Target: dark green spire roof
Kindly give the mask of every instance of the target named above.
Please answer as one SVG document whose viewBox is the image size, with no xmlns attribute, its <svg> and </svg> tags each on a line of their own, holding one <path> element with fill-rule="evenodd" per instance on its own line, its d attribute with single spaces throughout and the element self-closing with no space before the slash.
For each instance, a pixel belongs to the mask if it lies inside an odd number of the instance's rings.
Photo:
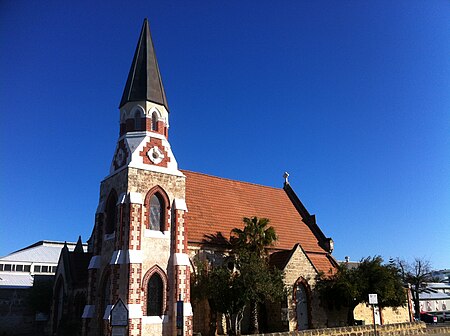
<svg viewBox="0 0 450 336">
<path fill-rule="evenodd" d="M 147 19 L 145 19 L 143 25 L 132 63 L 119 108 L 128 102 L 133 101 L 148 101 L 163 105 L 169 110 L 167 101 L 159 69 Z"/>
</svg>

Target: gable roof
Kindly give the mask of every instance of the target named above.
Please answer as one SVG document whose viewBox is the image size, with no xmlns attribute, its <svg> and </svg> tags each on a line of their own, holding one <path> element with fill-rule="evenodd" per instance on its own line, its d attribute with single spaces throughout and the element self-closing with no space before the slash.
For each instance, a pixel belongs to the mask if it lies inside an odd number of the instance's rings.
<svg viewBox="0 0 450 336">
<path fill-rule="evenodd" d="M 220 233 L 227 238 L 233 228 L 243 226 L 243 217 L 253 217 L 268 218 L 270 221 L 269 225 L 273 226 L 278 236 L 278 240 L 272 249 L 281 250 L 291 250 L 296 243 L 300 244 L 317 269 L 327 272 L 334 265 L 320 244 L 323 234 L 307 224 L 285 190 L 281 188 L 276 188 L 227 179 L 189 171 L 182 171 L 186 176 L 186 200 L 188 211 L 185 216 L 188 224 L 188 230 L 187 234 L 189 243 L 204 243 L 206 235 L 212 235 Z"/>
<path fill-rule="evenodd" d="M 83 246 L 81 240 L 81 236 L 80 236 L 77 243 L 76 247 L 70 252 L 66 244 L 61 252 L 61 255 L 58 264 L 59 269 L 61 263 L 65 264 L 64 265 L 65 278 L 68 284 L 72 287 L 80 287 L 87 286 L 88 276 L 88 267 L 90 260 L 92 257 L 92 253 L 84 252 Z"/>
</svg>

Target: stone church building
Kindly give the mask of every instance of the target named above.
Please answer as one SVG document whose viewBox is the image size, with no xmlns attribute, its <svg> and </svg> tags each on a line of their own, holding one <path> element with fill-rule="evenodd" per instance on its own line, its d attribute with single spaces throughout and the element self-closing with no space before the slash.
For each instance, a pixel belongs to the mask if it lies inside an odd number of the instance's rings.
<svg viewBox="0 0 450 336">
<path fill-rule="evenodd" d="M 82 315 L 82 335 L 111 335 L 110 311 L 119 298 L 128 309 L 128 323 L 124 335 L 192 335 L 198 332 L 209 335 L 209 310 L 206 303 L 197 307 L 191 305 L 190 290 L 190 278 L 194 271 L 193 257 L 202 253 L 214 253 L 215 247 L 205 243 L 205 236 L 221 234 L 228 238 L 231 229 L 242 226 L 243 217 L 269 218 L 279 238 L 271 250 L 271 263 L 285 271 L 285 283 L 290 289 L 290 295 L 270 315 L 266 324 L 268 331 L 307 329 L 339 325 L 346 317 L 323 309 L 314 290 L 316 275 L 320 272 L 332 274 L 338 265 L 332 255 L 333 241 L 324 234 L 316 223 L 315 216 L 310 214 L 286 180 L 282 188 L 276 188 L 222 178 L 180 169 L 171 148 L 168 135 L 170 112 L 147 20 L 145 19 L 119 107 L 120 129 L 115 152 L 108 176 L 101 182 L 99 202 L 95 217 L 95 223 L 89 243 L 89 256 L 86 279 L 85 298 L 78 298 L 85 303 Z M 58 318 L 53 316 L 53 334 L 58 330 Z M 66 292 L 63 283 L 58 283 L 58 292 Z M 64 305 L 60 302 L 59 315 L 64 311 Z"/>
</svg>

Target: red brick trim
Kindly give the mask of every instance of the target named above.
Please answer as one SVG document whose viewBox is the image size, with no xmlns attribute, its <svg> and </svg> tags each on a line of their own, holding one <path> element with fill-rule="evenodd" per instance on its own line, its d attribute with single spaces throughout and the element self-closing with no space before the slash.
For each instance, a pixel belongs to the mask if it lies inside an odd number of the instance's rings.
<svg viewBox="0 0 450 336">
<path fill-rule="evenodd" d="M 144 164 L 155 165 L 155 166 L 166 167 L 168 166 L 168 162 L 170 162 L 170 158 L 167 151 L 166 150 L 162 143 L 162 139 L 154 138 L 152 137 L 146 144 L 143 149 L 139 154 L 142 158 Z M 164 155 L 164 157 L 160 163 L 156 164 L 155 164 L 148 158 L 147 154 L 149 150 L 154 147 L 157 147 Z"/>
<path fill-rule="evenodd" d="M 147 291 L 148 287 L 148 283 L 151 277 L 156 273 L 159 275 L 163 283 L 163 299 L 162 312 L 166 316 L 168 308 L 167 306 L 169 289 L 167 276 L 163 270 L 157 265 L 155 265 L 149 269 L 144 276 L 142 281 L 142 285 L 141 289 L 143 293 L 143 303 L 142 308 L 144 316 L 147 316 L 147 305 L 148 295 Z"/>
<path fill-rule="evenodd" d="M 169 198 L 163 188 L 158 185 L 149 190 L 149 191 L 146 195 L 144 202 L 144 208 L 143 206 L 144 216 L 144 220 L 145 226 L 148 230 L 150 227 L 150 218 L 149 214 L 150 204 L 150 200 L 153 195 L 156 194 L 160 195 L 164 204 L 163 205 L 164 212 L 163 214 L 163 228 L 161 228 L 161 231 L 166 231 L 170 229 L 169 214 L 170 207 L 170 203 Z"/>
</svg>

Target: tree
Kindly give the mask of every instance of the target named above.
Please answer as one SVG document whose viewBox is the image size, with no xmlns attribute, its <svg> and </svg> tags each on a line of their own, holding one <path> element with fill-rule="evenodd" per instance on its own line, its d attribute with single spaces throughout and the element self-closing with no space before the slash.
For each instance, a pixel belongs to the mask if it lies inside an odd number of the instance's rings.
<svg viewBox="0 0 450 336">
<path fill-rule="evenodd" d="M 347 321 L 348 325 L 354 325 L 354 317 L 353 312 L 355 307 L 360 303 L 368 303 L 368 294 L 378 294 L 378 304 L 381 308 L 386 307 L 396 307 L 404 305 L 406 297 L 402 282 L 396 268 L 391 265 L 383 265 L 383 260 L 380 256 L 364 258 L 355 269 L 350 269 L 344 264 L 338 267 L 338 271 L 332 276 L 321 274 L 318 277 L 316 288 L 320 295 L 322 304 L 327 304 L 329 309 L 338 308 L 347 308 Z"/>
<path fill-rule="evenodd" d="M 261 247 L 271 245 L 276 237 L 273 227 L 266 227 L 269 221 L 265 219 L 258 220 L 255 216 L 252 219 L 244 218 L 245 225 L 243 230 L 239 229 L 233 229 L 229 240 L 233 244 L 226 244 L 230 249 L 229 254 L 221 265 L 210 265 L 206 262 L 196 261 L 196 272 L 191 279 L 191 296 L 195 302 L 206 298 L 212 310 L 224 314 L 227 322 L 227 332 L 231 335 L 241 335 L 241 323 L 245 308 L 249 303 L 253 308 L 266 300 L 275 301 L 282 298 L 285 294 L 283 274 L 280 270 L 270 267 L 266 253 Z"/>
<path fill-rule="evenodd" d="M 231 243 L 234 244 L 237 249 L 245 249 L 251 252 L 255 252 L 258 256 L 262 257 L 266 256 L 266 248 L 276 243 L 277 237 L 275 230 L 272 226 L 268 226 L 270 220 L 266 218 L 262 218 L 258 219 L 256 216 L 251 218 L 243 217 L 244 229 L 235 228 L 231 230 Z"/>
<path fill-rule="evenodd" d="M 413 263 L 409 263 L 398 258 L 394 262 L 399 271 L 401 277 L 404 282 L 411 285 L 411 293 L 413 298 L 415 314 L 416 319 L 420 317 L 420 306 L 419 295 L 424 291 L 426 287 L 426 283 L 432 281 L 431 271 L 432 271 L 431 263 L 427 260 L 420 258 L 415 258 Z"/>
<path fill-rule="evenodd" d="M 277 236 L 274 228 L 269 225 L 269 219 L 263 218 L 258 219 L 256 216 L 251 218 L 243 217 L 244 229 L 234 228 L 231 232 L 231 236 L 230 240 L 240 257 L 240 262 L 245 264 L 245 258 L 253 259 L 253 263 L 259 267 L 258 269 L 266 269 L 266 263 L 257 259 L 263 259 L 267 257 L 267 248 L 276 242 Z M 264 302 L 265 297 L 270 289 L 259 286 L 256 286 L 249 297 L 251 306 L 251 325 L 254 333 L 259 333 L 259 313 L 258 308 L 260 303 Z M 270 279 L 263 280 L 254 278 L 252 282 L 259 285 L 267 281 L 272 284 Z M 270 272 L 264 273 L 265 274 L 270 274 Z"/>
</svg>

